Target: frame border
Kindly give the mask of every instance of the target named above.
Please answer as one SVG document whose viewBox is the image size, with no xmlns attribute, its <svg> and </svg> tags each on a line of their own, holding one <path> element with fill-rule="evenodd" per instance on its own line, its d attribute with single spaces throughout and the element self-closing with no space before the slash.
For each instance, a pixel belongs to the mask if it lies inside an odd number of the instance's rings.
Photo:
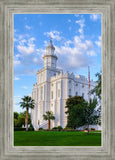
<svg viewBox="0 0 115 160">
<path fill-rule="evenodd" d="M 1 37 L 0 42 L 0 78 L 0 90 L 1 88 L 0 97 L 0 154 L 1 160 L 6 159 L 10 160 L 27 159 L 38 160 L 36 159 L 45 160 L 55 160 L 59 159 L 68 160 L 74 159 L 79 160 L 91 159 L 96 160 L 98 159 L 103 160 L 114 160 L 115 158 L 115 115 L 114 97 L 115 95 L 115 53 L 114 55 L 115 47 L 115 0 L 70 0 L 72 1 L 66 0 L 31 0 L 0 0 L 0 33 Z M 76 13 L 102 13 L 102 125 L 102 147 L 89 147 L 85 146 L 81 147 L 77 146 L 42 146 L 14 147 L 13 144 L 13 82 L 13 14 L 17 13 L 15 14 L 22 13 L 56 13 Z"/>
</svg>

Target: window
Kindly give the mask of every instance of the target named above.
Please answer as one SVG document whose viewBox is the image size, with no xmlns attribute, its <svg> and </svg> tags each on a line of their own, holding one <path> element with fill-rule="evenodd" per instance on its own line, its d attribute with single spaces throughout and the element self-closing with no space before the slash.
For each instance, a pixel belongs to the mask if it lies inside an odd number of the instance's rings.
<svg viewBox="0 0 115 160">
<path fill-rule="evenodd" d="M 71 95 L 71 89 L 69 89 L 69 95 Z"/>
<path fill-rule="evenodd" d="M 69 80 L 69 83 L 71 83 L 71 80 Z"/>
<path fill-rule="evenodd" d="M 51 93 L 51 97 L 53 100 L 53 90 Z"/>
<path fill-rule="evenodd" d="M 82 88 L 84 88 L 84 84 L 82 84 Z"/>
<path fill-rule="evenodd" d="M 78 92 L 76 92 L 76 96 L 78 96 Z"/>
<path fill-rule="evenodd" d="M 76 86 L 78 86 L 78 83 L 76 83 Z"/>
<path fill-rule="evenodd" d="M 84 98 L 84 93 L 82 93 L 82 97 Z"/>
<path fill-rule="evenodd" d="M 60 89 L 58 89 L 58 97 L 60 97 Z"/>
</svg>

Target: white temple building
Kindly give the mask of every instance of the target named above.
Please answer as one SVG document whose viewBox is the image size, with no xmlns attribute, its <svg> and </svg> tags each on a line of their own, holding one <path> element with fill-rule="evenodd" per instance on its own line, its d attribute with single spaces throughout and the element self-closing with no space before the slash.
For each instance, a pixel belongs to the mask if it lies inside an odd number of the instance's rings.
<svg viewBox="0 0 115 160">
<path fill-rule="evenodd" d="M 68 73 L 70 72 L 63 73 L 63 70 L 57 69 L 56 65 L 58 58 L 55 53 L 55 49 L 53 45 L 51 39 L 49 44 L 46 48 L 46 52 L 43 57 L 44 63 L 44 67 L 37 72 L 37 83 L 33 85 L 33 88 L 32 97 L 35 101 L 35 107 L 31 112 L 31 114 L 32 124 L 35 130 L 37 130 L 41 127 L 45 129 L 47 128 L 48 124 L 47 125 L 48 122 L 43 119 L 43 114 L 46 114 L 46 111 L 52 111 L 55 117 L 55 120 L 51 120 L 51 128 L 59 126 L 65 127 L 67 123 L 67 115 L 65 114 L 66 108 L 65 108 L 67 97 L 68 99 L 69 95 L 73 96 L 77 95 L 85 97 L 83 98 L 88 101 L 88 91 L 89 93 L 88 84 L 88 79 L 82 75 L 75 76 L 73 73 Z M 92 79 L 90 82 L 90 89 L 94 88 L 96 84 Z M 94 94 L 90 97 L 93 98 Z"/>
</svg>

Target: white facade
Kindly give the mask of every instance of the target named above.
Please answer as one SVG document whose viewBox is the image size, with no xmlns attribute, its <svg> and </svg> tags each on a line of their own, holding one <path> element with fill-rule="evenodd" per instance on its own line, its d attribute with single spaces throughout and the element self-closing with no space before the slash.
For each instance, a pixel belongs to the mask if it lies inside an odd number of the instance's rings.
<svg viewBox="0 0 115 160">
<path fill-rule="evenodd" d="M 81 75 L 76 76 L 72 73 L 67 72 L 64 74 L 62 70 L 61 70 L 56 67 L 57 57 L 55 54 L 55 49 L 53 45 L 51 39 L 49 44 L 46 49 L 46 53 L 43 57 L 44 61 L 44 68 L 38 71 L 37 76 L 37 83 L 33 85 L 33 90 L 32 97 L 35 101 L 35 107 L 32 111 L 31 113 L 32 119 L 32 125 L 33 125 L 35 130 L 36 130 L 40 127 L 45 128 L 47 128 L 47 123 L 48 122 L 43 119 L 43 114 L 46 114 L 46 111 L 52 111 L 55 117 L 55 120 L 51 120 L 51 128 L 59 126 L 65 127 L 67 123 L 67 116 L 65 113 L 66 109 L 65 108 L 66 101 L 70 94 L 72 96 L 79 95 L 84 97 L 84 99 L 88 101 L 88 91 L 89 93 L 88 86 L 88 82 L 87 78 Z M 96 84 L 92 79 L 90 82 L 90 89 L 93 89 Z M 39 124 L 38 126 L 38 122 L 39 120 Z"/>
</svg>

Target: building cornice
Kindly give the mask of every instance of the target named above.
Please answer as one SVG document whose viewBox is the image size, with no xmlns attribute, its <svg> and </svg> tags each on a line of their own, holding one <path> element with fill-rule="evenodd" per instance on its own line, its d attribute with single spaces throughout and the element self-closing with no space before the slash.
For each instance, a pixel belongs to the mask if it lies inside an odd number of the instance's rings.
<svg viewBox="0 0 115 160">
<path fill-rule="evenodd" d="M 46 57 L 53 57 L 57 59 L 59 58 L 55 55 L 52 55 L 44 54 L 43 59 Z"/>
</svg>

